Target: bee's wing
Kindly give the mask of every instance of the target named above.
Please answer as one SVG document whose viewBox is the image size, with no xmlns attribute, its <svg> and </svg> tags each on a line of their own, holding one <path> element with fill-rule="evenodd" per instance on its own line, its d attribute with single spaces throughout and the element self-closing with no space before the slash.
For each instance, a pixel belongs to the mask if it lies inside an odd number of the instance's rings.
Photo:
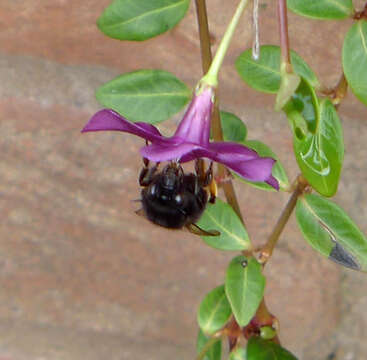
<svg viewBox="0 0 367 360">
<path fill-rule="evenodd" d="M 203 236 L 219 236 L 220 234 L 221 233 L 216 230 L 206 230 L 202 229 L 197 225 L 193 223 L 191 224 L 186 225 L 186 227 L 188 230 L 190 232 L 196 235 Z"/>
</svg>

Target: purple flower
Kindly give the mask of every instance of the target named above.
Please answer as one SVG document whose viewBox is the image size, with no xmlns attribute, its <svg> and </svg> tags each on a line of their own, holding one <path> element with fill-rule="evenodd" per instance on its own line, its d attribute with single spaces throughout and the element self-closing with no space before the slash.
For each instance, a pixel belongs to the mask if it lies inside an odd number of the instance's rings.
<svg viewBox="0 0 367 360">
<path fill-rule="evenodd" d="M 191 102 L 187 109 L 183 118 L 172 137 L 164 137 L 155 126 L 141 122 L 132 123 L 111 109 L 103 109 L 96 113 L 83 128 L 82 132 L 109 130 L 127 132 L 143 138 L 151 143 L 140 149 L 142 156 L 154 162 L 177 160 L 182 163 L 199 158 L 206 158 L 222 164 L 242 177 L 247 180 L 265 182 L 279 190 L 279 183 L 272 175 L 272 170 L 275 160 L 268 157 L 261 158 L 255 151 L 240 144 L 229 142 L 209 142 L 210 132 L 210 123 L 213 106 L 214 91 L 212 87 L 205 87 L 195 93 Z"/>
</svg>

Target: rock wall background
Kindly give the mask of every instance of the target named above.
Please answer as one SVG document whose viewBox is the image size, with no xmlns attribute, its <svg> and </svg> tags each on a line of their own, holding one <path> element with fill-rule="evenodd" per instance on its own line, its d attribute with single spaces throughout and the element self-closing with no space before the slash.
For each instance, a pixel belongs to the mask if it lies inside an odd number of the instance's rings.
<svg viewBox="0 0 367 360">
<path fill-rule="evenodd" d="M 88 119 L 99 107 L 94 98 L 94 89 L 119 74 L 141 68 L 165 68 L 193 87 L 201 74 L 197 28 L 193 3 L 188 15 L 173 31 L 144 43 L 119 42 L 103 36 L 96 28 L 95 21 L 109 0 L 0 0 L 0 244 L 0 356 L 9 360 L 66 359 L 193 359 L 196 333 L 196 310 L 205 293 L 223 281 L 225 268 L 232 254 L 214 251 L 185 232 L 171 232 L 154 227 L 134 214 L 135 204 L 130 201 L 138 195 L 137 175 L 141 166 L 138 150 L 142 142 L 134 137 L 111 133 L 81 135 L 80 130 Z M 341 268 L 317 255 L 305 242 L 292 218 L 267 269 L 267 304 L 280 320 L 282 343 L 302 359 L 324 360 L 329 359 L 359 360 L 367 356 L 366 334 L 367 318 L 367 276 Z M 272 112 L 274 97 L 255 92 L 242 83 L 232 64 L 240 52 L 251 45 L 251 22 L 249 14 L 244 19 L 221 72 L 221 107 L 239 115 L 248 126 L 249 138 L 262 140 L 274 149 L 288 170 L 291 180 L 298 173 L 292 153 L 292 143 L 285 116 Z M 367 109 L 350 93 L 339 109 L 344 128 L 346 151 L 344 168 L 336 202 L 343 206 L 363 231 L 367 233 L 367 144 Z M 291 45 L 313 68 L 323 83 L 333 87 L 341 73 L 340 47 L 350 22 L 325 22 L 309 20 L 289 14 Z M 285 206 L 288 195 L 268 193 L 241 186 L 240 200 L 250 235 L 255 243 L 262 244 L 279 215 L 268 210 Z M 208 0 L 210 24 L 215 48 L 236 5 L 236 0 Z M 278 42 L 274 1 L 261 0 L 261 40 L 263 44 Z M 167 132 L 173 130 L 177 118 L 162 125 Z M 364 1 L 355 1 L 357 8 Z"/>
</svg>

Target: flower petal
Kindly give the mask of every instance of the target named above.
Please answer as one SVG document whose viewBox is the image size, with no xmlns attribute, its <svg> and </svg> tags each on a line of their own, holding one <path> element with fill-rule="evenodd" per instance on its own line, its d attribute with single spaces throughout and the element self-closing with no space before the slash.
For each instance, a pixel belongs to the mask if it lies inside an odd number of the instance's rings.
<svg viewBox="0 0 367 360">
<path fill-rule="evenodd" d="M 198 95 L 194 94 L 193 98 L 182 119 L 173 137 L 181 140 L 187 142 L 195 143 L 202 146 L 207 146 L 209 143 L 211 114 L 212 114 L 214 90 L 210 87 L 197 90 L 200 92 Z"/>
<path fill-rule="evenodd" d="M 277 190 L 279 190 L 279 185 L 278 181 L 274 176 L 270 176 L 265 182 Z"/>
<path fill-rule="evenodd" d="M 243 155 L 239 152 L 234 151 L 232 154 L 229 147 L 225 149 L 226 146 L 222 147 L 220 152 L 214 151 L 213 148 L 217 147 L 216 150 L 218 150 L 218 146 L 217 146 L 207 148 L 199 147 L 193 150 L 180 161 L 182 162 L 191 160 L 194 158 L 199 158 L 204 157 L 222 164 L 245 179 L 251 181 L 259 181 L 266 182 L 273 187 L 278 190 L 279 186 L 278 182 L 272 175 L 272 170 L 275 160 L 268 157 L 259 157 L 255 151 L 255 156 L 249 159 L 245 149 L 253 151 L 244 147 Z"/>
<path fill-rule="evenodd" d="M 273 187 L 278 190 L 279 186 L 278 182 L 272 175 L 272 169 L 275 163 L 274 159 L 268 157 L 260 158 L 233 164 L 224 164 L 228 167 L 246 179 L 252 181 L 262 181 L 267 183 Z"/>
<path fill-rule="evenodd" d="M 142 156 L 152 161 L 156 162 L 160 162 L 179 159 L 192 153 L 192 151 L 198 147 L 196 144 L 188 143 L 185 143 L 178 144 L 158 144 L 154 143 L 144 147 L 139 150 Z M 197 157 L 191 156 L 190 159 L 191 160 Z"/>
<path fill-rule="evenodd" d="M 211 142 L 208 147 L 211 151 L 215 151 L 220 155 L 222 159 L 228 158 L 228 160 L 233 160 L 234 158 L 238 161 L 249 160 L 258 158 L 259 156 L 256 151 L 245 146 L 237 143 L 231 142 Z"/>
<path fill-rule="evenodd" d="M 114 111 L 110 109 L 103 109 L 98 112 L 93 116 L 82 130 L 82 132 L 103 131 L 109 130 L 110 131 L 120 131 L 130 133 L 136 135 L 145 139 L 152 142 L 165 142 L 166 138 L 161 135 L 157 128 L 150 124 L 142 123 L 132 123 L 127 120 L 123 117 Z"/>
</svg>

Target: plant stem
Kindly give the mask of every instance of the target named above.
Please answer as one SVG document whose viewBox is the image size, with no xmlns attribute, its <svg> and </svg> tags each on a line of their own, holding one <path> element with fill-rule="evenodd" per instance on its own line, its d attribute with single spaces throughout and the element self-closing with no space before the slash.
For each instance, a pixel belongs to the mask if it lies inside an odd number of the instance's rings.
<svg viewBox="0 0 367 360">
<path fill-rule="evenodd" d="M 286 206 L 283 210 L 272 232 L 269 237 L 267 242 L 264 247 L 260 251 L 259 257 L 258 261 L 264 265 L 268 261 L 272 254 L 276 244 L 296 205 L 298 197 L 302 194 L 308 185 L 308 182 L 300 174 L 296 181 L 296 187 L 291 196 Z"/>
<path fill-rule="evenodd" d="M 212 60 L 212 56 L 210 44 L 210 35 L 208 27 L 208 21 L 205 0 L 195 0 L 197 17 L 199 28 L 200 47 L 201 51 L 201 58 L 203 74 L 206 74 L 211 64 Z"/>
<path fill-rule="evenodd" d="M 196 360 L 200 360 L 204 359 L 205 356 L 208 351 L 213 344 L 217 341 L 218 341 L 218 338 L 214 337 L 211 337 L 206 343 L 198 355 L 197 354 Z"/>
<path fill-rule="evenodd" d="M 286 64 L 286 71 L 290 73 L 293 72 L 291 63 L 290 54 L 289 42 L 288 31 L 288 26 L 287 11 L 286 0 L 278 0 L 278 16 L 279 28 L 280 38 L 281 54 L 281 58 L 282 62 Z"/>
<path fill-rule="evenodd" d="M 205 0 L 195 0 L 199 30 L 202 63 L 203 73 L 206 74 L 209 70 L 212 59 L 212 56 L 210 44 L 210 38 Z M 232 181 L 230 180 L 221 184 L 227 201 L 231 206 L 239 217 L 243 224 L 244 222 L 240 209 L 240 207 L 235 192 Z M 212 123 L 211 123 L 213 134 L 214 141 L 223 141 L 223 136 L 220 119 L 218 101 L 216 97 L 212 118 Z M 224 165 L 218 164 L 218 176 L 224 178 L 227 171 Z"/>
</svg>

